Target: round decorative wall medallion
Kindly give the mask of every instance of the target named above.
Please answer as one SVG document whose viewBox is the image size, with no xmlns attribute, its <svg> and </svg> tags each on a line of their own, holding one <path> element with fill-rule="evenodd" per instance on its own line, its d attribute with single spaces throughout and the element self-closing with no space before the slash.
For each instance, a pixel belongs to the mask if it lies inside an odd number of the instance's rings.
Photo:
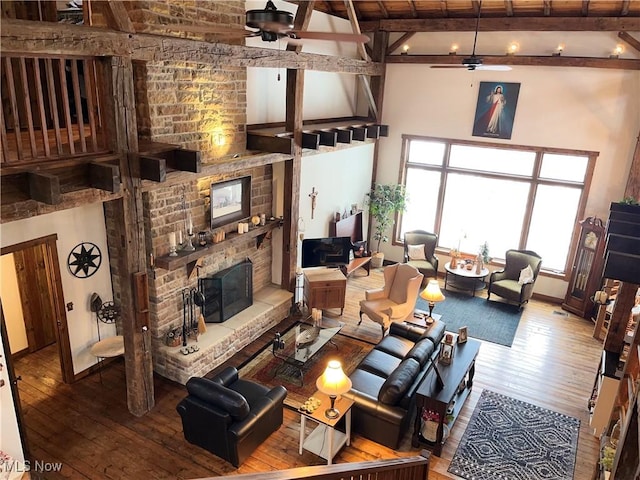
<svg viewBox="0 0 640 480">
<path fill-rule="evenodd" d="M 101 264 L 101 252 L 97 245 L 90 242 L 82 242 L 74 247 L 69 254 L 67 261 L 68 267 L 71 274 L 79 278 L 87 278 L 91 276 L 97 271 Z"/>
</svg>

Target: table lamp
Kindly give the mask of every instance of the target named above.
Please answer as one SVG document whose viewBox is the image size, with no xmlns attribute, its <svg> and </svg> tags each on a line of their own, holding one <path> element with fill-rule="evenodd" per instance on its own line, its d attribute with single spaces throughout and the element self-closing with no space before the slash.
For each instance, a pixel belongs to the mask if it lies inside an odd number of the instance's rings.
<svg viewBox="0 0 640 480">
<path fill-rule="evenodd" d="M 432 318 L 432 313 L 435 303 L 445 300 L 445 296 L 441 293 L 437 279 L 430 279 L 428 283 L 424 290 L 420 293 L 420 297 L 427 301 L 429 306 L 429 318 Z"/>
<path fill-rule="evenodd" d="M 325 411 L 325 416 L 330 419 L 335 419 L 341 414 L 335 407 L 335 402 L 338 395 L 348 392 L 352 386 L 352 382 L 345 374 L 342 369 L 340 362 L 336 360 L 332 360 L 328 362 L 327 367 L 321 376 L 317 379 L 316 385 L 319 391 L 329 396 L 330 400 L 330 408 Z"/>
</svg>

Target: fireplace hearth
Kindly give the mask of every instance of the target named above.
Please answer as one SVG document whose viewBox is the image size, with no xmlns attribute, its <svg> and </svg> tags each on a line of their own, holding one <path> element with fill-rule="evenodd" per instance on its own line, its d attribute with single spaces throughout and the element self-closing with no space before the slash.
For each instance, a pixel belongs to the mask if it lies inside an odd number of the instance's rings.
<svg viewBox="0 0 640 480">
<path fill-rule="evenodd" d="M 205 298 L 203 313 L 206 323 L 222 323 L 253 304 L 253 266 L 250 258 L 244 261 L 207 277 L 199 278 L 199 287 Z"/>
</svg>

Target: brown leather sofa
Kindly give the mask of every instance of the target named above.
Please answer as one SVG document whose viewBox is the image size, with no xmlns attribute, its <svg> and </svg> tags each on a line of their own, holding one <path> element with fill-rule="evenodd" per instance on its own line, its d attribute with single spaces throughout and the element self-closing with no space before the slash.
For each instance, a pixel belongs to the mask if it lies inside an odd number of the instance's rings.
<svg viewBox="0 0 640 480">
<path fill-rule="evenodd" d="M 415 409 L 414 393 L 426 374 L 432 366 L 445 330 L 445 323 L 437 320 L 428 328 L 405 322 L 392 322 L 388 333 L 361 362 L 350 376 L 353 388 L 345 395 L 356 402 L 352 408 L 352 428 L 354 432 L 392 449 L 397 449 L 403 437 L 409 429 L 412 415 Z"/>
<path fill-rule="evenodd" d="M 183 429 L 186 440 L 205 449 L 238 467 L 267 438 L 280 427 L 283 421 L 283 402 L 287 394 L 286 388 L 279 386 L 270 389 L 254 382 L 238 378 L 238 371 L 233 367 L 227 367 L 219 374 L 211 379 L 200 377 L 192 377 L 186 384 L 189 395 L 178 404 L 177 410 L 182 418 Z"/>
</svg>

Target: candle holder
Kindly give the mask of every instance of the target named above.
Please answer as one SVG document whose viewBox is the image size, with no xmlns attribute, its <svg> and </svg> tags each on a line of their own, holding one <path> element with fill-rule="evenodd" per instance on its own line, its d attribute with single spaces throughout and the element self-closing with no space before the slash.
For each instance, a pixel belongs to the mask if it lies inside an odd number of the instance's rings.
<svg viewBox="0 0 640 480">
<path fill-rule="evenodd" d="M 169 255 L 173 257 L 178 256 L 177 252 L 177 248 L 176 245 L 170 245 L 169 252 L 170 252 Z"/>
<path fill-rule="evenodd" d="M 193 241 L 194 235 L 195 234 L 191 233 L 187 235 L 187 240 L 185 246 L 183 250 L 186 251 L 195 251 L 195 246 L 194 248 Z"/>
</svg>

